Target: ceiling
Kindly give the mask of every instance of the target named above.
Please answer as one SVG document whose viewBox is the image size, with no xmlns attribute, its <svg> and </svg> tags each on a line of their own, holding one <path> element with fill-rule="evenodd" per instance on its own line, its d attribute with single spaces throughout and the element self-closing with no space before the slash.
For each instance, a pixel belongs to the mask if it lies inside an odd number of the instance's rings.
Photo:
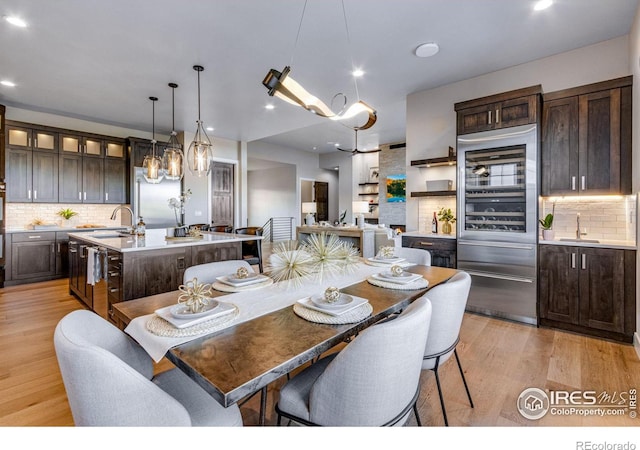
<svg viewBox="0 0 640 450">
<path fill-rule="evenodd" d="M 196 64 L 205 66 L 201 76 L 201 117 L 205 125 L 215 128 L 209 135 L 235 140 L 266 142 L 316 152 L 335 151 L 334 142 L 347 149 L 354 146 L 353 130 L 270 96 L 261 83 L 270 68 L 280 70 L 290 64 L 292 77 L 328 105 L 337 93 L 345 94 L 349 103 L 360 99 L 377 109 L 378 121 L 373 127 L 358 134 L 360 150 L 405 140 L 405 103 L 406 95 L 628 34 L 639 0 L 556 0 L 548 10 L 533 12 L 534 0 L 307 0 L 294 0 L 55 0 L 2 0 L 0 16 L 18 15 L 29 23 L 26 28 L 17 28 L 4 21 L 0 22 L 0 79 L 16 82 L 16 88 L 0 87 L 0 104 L 47 112 L 151 132 L 152 108 L 149 96 L 156 96 L 156 132 L 166 134 L 171 130 L 171 81 L 179 85 L 175 92 L 176 130 L 194 130 L 198 115 L 197 74 L 192 67 Z M 441 52 L 429 58 L 418 58 L 413 53 L 418 43 L 437 42 Z M 366 72 L 356 83 L 350 73 L 353 66 Z M 269 102 L 276 106 L 272 111 L 264 108 Z"/>
</svg>

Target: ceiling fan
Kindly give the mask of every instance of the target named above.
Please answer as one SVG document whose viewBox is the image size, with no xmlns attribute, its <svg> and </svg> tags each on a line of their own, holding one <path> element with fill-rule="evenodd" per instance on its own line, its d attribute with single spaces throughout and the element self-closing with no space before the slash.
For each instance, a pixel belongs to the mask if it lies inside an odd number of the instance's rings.
<svg viewBox="0 0 640 450">
<path fill-rule="evenodd" d="M 356 128 L 354 129 L 355 133 L 355 144 L 354 149 L 343 149 L 339 147 L 336 147 L 336 149 L 344 152 L 351 153 L 352 155 L 359 154 L 357 153 L 362 154 L 380 152 L 381 150 L 380 148 L 368 150 L 360 150 L 356 147 L 358 147 L 358 129 Z"/>
</svg>

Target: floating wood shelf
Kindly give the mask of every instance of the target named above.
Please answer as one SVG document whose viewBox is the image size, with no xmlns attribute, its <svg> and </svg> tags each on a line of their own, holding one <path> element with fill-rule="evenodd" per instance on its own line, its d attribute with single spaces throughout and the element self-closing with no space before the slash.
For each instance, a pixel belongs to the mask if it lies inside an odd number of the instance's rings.
<svg viewBox="0 0 640 450">
<path fill-rule="evenodd" d="M 449 147 L 449 156 L 436 158 L 431 158 L 419 160 L 415 160 L 411 161 L 411 166 L 421 168 L 425 168 L 443 166 L 452 166 L 456 165 L 456 157 L 453 152 L 453 147 Z"/>
<path fill-rule="evenodd" d="M 376 185 L 376 186 L 380 183 L 376 182 L 366 182 L 364 183 L 359 183 L 359 186 Z"/>
<path fill-rule="evenodd" d="M 456 195 L 456 191 L 450 190 L 448 191 L 425 191 L 413 192 L 411 193 L 411 197 L 429 197 L 434 196 L 432 197 L 441 196 L 451 196 L 455 197 Z"/>
</svg>

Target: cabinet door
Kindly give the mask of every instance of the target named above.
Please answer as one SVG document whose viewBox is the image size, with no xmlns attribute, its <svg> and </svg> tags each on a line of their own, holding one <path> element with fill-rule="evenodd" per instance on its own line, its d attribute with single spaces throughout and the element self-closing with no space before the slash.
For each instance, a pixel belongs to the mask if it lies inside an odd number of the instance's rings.
<svg viewBox="0 0 640 450">
<path fill-rule="evenodd" d="M 52 277 L 56 274 L 55 259 L 55 241 L 46 240 L 38 241 L 31 242 L 12 242 L 12 262 L 11 266 L 12 274 L 12 280 L 19 280 L 43 277 Z"/>
<path fill-rule="evenodd" d="M 8 202 L 32 202 L 32 152 L 26 149 L 12 148 L 7 148 L 6 153 L 6 162 L 7 166 L 6 177 L 6 196 Z"/>
<path fill-rule="evenodd" d="M 621 135 L 620 131 L 621 90 L 618 88 L 579 96 L 579 139 L 580 159 L 579 163 L 580 187 L 581 193 L 592 194 L 621 193 Z"/>
<path fill-rule="evenodd" d="M 579 156 L 578 127 L 579 123 L 578 116 L 578 96 L 546 101 L 543 107 L 543 124 L 541 149 L 542 177 L 541 195 L 551 195 L 578 194 L 578 164 Z"/>
<path fill-rule="evenodd" d="M 80 154 L 66 153 L 61 153 L 59 157 L 59 175 L 60 179 L 59 188 L 59 201 L 62 203 L 82 203 L 82 158 Z"/>
<path fill-rule="evenodd" d="M 68 264 L 70 292 L 72 289 L 79 290 L 79 262 L 80 264 L 79 255 L 79 251 L 80 245 L 78 241 L 72 240 L 68 240 Z"/>
<path fill-rule="evenodd" d="M 104 160 L 101 158 L 87 157 L 83 157 L 82 168 L 83 203 L 104 203 Z"/>
<path fill-rule="evenodd" d="M 127 194 L 126 183 L 127 179 L 126 166 L 126 161 L 117 159 L 106 158 L 104 162 L 105 192 L 104 203 L 110 203 L 121 204 L 128 203 L 127 198 Z"/>
<path fill-rule="evenodd" d="M 459 135 L 484 131 L 492 129 L 495 118 L 493 110 L 493 105 L 483 105 L 465 109 L 457 111 L 457 133 Z"/>
<path fill-rule="evenodd" d="M 620 333 L 624 332 L 625 282 L 625 273 L 624 254 L 623 250 L 597 248 L 582 248 L 581 255 L 579 276 L 580 284 L 580 324 L 592 328 Z"/>
<path fill-rule="evenodd" d="M 539 294 L 540 318 L 573 324 L 579 324 L 579 295 L 578 270 L 579 255 L 577 247 L 572 247 L 545 245 L 539 245 Z"/>
<path fill-rule="evenodd" d="M 54 203 L 58 202 L 58 153 L 35 151 L 32 154 L 32 185 L 33 191 L 32 196 L 33 202 L 47 203 Z"/>
<path fill-rule="evenodd" d="M 503 101 L 494 107 L 494 116 L 493 120 L 496 128 L 503 128 L 529 124 L 537 122 L 537 116 L 539 96 L 533 95 L 524 97 Z"/>
</svg>

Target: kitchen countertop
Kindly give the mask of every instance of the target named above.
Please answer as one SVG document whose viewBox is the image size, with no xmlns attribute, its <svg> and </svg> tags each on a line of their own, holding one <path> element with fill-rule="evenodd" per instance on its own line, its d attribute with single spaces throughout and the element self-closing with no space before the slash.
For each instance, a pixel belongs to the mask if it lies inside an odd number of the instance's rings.
<svg viewBox="0 0 640 450">
<path fill-rule="evenodd" d="M 448 234 L 450 235 L 442 234 L 434 234 L 429 232 L 413 231 L 408 231 L 410 232 L 405 232 L 401 234 L 401 236 L 418 237 L 430 238 L 447 239 L 451 239 L 455 240 L 457 235 L 453 234 Z"/>
<path fill-rule="evenodd" d="M 4 232 L 7 234 L 25 233 L 60 232 L 79 232 L 77 233 L 86 232 L 100 231 L 111 230 L 124 230 L 128 227 L 124 226 L 118 226 L 114 227 L 85 228 L 67 227 L 50 227 L 35 229 L 16 228 L 12 229 L 8 229 Z"/>
<path fill-rule="evenodd" d="M 597 239 L 598 242 L 590 242 L 586 238 L 580 241 L 562 241 L 560 237 L 553 240 L 539 240 L 539 244 L 544 245 L 551 245 L 570 246 L 583 247 L 606 248 L 620 249 L 633 250 L 637 249 L 635 241 L 612 240 L 602 239 Z"/>
<path fill-rule="evenodd" d="M 69 233 L 69 237 L 81 239 L 95 245 L 122 252 L 142 251 L 156 249 L 161 249 L 205 245 L 213 245 L 223 243 L 259 240 L 263 240 L 262 236 L 209 232 L 202 233 L 202 239 L 184 239 L 177 238 L 169 240 L 165 239 L 166 235 L 166 229 L 153 229 L 147 230 L 145 236 L 119 236 L 113 231 L 101 229 L 89 233 L 83 232 L 77 232 Z"/>
</svg>

